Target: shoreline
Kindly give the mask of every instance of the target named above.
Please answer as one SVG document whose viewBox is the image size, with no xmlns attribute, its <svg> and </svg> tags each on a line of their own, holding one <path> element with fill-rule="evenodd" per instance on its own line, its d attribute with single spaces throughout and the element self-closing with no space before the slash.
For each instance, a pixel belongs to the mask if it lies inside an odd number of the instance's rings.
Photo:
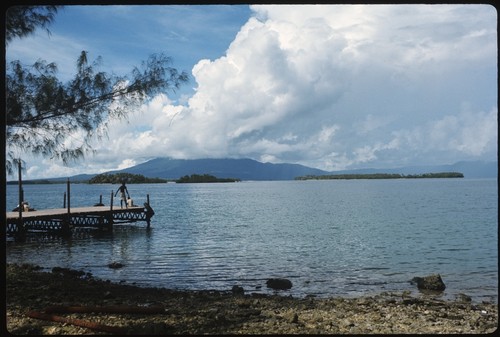
<svg viewBox="0 0 500 337">
<path fill-rule="evenodd" d="M 62 268 L 53 268 L 51 272 L 40 271 L 40 267 L 29 265 L 6 264 L 6 331 L 12 334 L 65 335 L 98 334 L 108 334 L 114 331 L 121 334 L 349 334 L 490 333 L 498 330 L 498 305 L 493 303 L 472 303 L 466 299 L 450 301 L 427 295 L 413 296 L 408 292 L 385 292 L 374 296 L 317 298 L 313 297 L 297 298 L 286 296 L 242 293 L 240 288 L 228 291 L 202 290 L 176 290 L 120 284 L 98 279 L 84 272 Z"/>
</svg>

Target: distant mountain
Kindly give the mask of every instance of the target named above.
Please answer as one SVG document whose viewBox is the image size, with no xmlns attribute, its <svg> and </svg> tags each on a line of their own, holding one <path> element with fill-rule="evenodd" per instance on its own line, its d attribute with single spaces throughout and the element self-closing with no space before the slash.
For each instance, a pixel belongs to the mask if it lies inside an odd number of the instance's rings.
<svg viewBox="0 0 500 337">
<path fill-rule="evenodd" d="M 327 171 L 312 168 L 297 164 L 281 164 L 263 163 L 250 159 L 196 159 L 192 160 L 161 158 L 157 158 L 146 162 L 123 170 L 108 172 L 111 173 L 119 173 L 123 172 L 142 175 L 153 178 L 154 177 L 168 179 L 178 179 L 186 175 L 199 174 L 207 174 L 212 175 L 218 178 L 235 178 L 243 180 L 293 180 L 295 177 L 305 175 L 317 175 L 328 174 Z"/>
<path fill-rule="evenodd" d="M 250 159 L 198 159 L 192 160 L 157 158 L 147 162 L 121 170 L 110 171 L 106 173 L 126 173 L 139 174 L 149 178 L 159 178 L 175 180 L 187 175 L 197 174 L 201 175 L 206 174 L 212 175 L 218 178 L 232 178 L 244 180 L 292 180 L 299 176 L 314 175 L 343 174 L 397 173 L 402 175 L 447 172 L 458 172 L 463 173 L 465 178 L 498 178 L 498 162 L 463 161 L 448 165 L 420 166 L 412 166 L 388 169 L 371 168 L 336 171 L 326 171 L 297 164 L 281 164 L 263 163 Z M 81 174 L 70 177 L 70 182 L 81 182 L 89 180 L 97 174 Z M 31 180 L 34 182 L 63 182 L 67 181 L 67 177 Z M 17 181 L 11 181 L 7 183 L 17 183 Z"/>
<path fill-rule="evenodd" d="M 126 169 L 107 173 L 118 173 L 123 172 L 142 175 L 152 178 L 177 179 L 185 175 L 198 174 L 209 174 L 221 178 L 237 178 L 243 180 L 293 180 L 295 177 L 309 175 L 346 174 L 391 173 L 398 173 L 402 175 L 445 172 L 462 172 L 466 178 L 496 178 L 498 174 L 498 162 L 459 162 L 449 165 L 419 166 L 413 166 L 389 169 L 379 169 L 373 168 L 336 171 L 326 171 L 297 164 L 281 164 L 263 163 L 250 159 L 198 159 L 192 160 L 161 158 L 157 158 Z"/>
<path fill-rule="evenodd" d="M 92 178 L 98 174 L 80 174 L 78 175 L 77 175 L 70 177 L 70 182 L 86 181 L 90 180 Z M 66 182 L 68 178 L 67 177 L 63 177 L 61 178 L 57 178 L 45 179 L 53 182 Z"/>
<path fill-rule="evenodd" d="M 36 179 L 26 179 L 28 180 L 23 179 L 23 184 L 47 184 L 62 183 L 66 183 L 69 177 L 70 183 L 79 183 L 88 182 L 92 178 L 98 174 L 80 174 L 75 176 L 67 177 L 46 178 Z M 18 180 L 10 180 L 6 182 L 8 186 L 9 185 L 18 184 Z"/>
</svg>

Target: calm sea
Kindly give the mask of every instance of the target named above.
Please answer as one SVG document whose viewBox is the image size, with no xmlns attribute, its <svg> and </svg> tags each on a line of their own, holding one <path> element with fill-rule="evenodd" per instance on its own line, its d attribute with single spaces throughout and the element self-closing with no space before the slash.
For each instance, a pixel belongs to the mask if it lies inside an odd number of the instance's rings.
<svg viewBox="0 0 500 337">
<path fill-rule="evenodd" d="M 100 278 L 136 284 L 179 289 L 207 289 L 230 290 L 233 285 L 241 285 L 246 292 L 271 293 L 264 283 L 269 278 L 287 278 L 293 282 L 293 288 L 283 294 L 299 297 L 314 295 L 319 297 L 368 295 L 388 291 L 411 290 L 415 296 L 419 291 L 408 281 L 414 277 L 439 273 L 447 287 L 442 297 L 453 300 L 458 293 L 465 293 L 477 301 L 498 301 L 498 187 L 496 179 L 399 179 L 391 180 L 269 181 L 211 184 L 148 184 L 127 186 L 135 202 L 141 206 L 149 193 L 151 205 L 156 213 L 152 219 L 152 229 L 147 232 L 145 223 L 118 226 L 112 235 L 92 233 L 67 240 L 43 238 L 20 243 L 8 241 L 6 247 L 7 262 L 34 263 L 47 268 L 57 266 L 84 270 Z M 36 209 L 62 207 L 67 184 L 55 185 L 24 185 L 25 199 Z M 105 204 L 109 205 L 110 195 L 119 185 L 71 184 L 71 207 L 89 206 L 98 202 L 101 194 Z M 7 211 L 17 206 L 17 186 L 7 186 Z M 122 262 L 125 266 L 119 270 L 106 267 L 112 262 Z"/>
</svg>

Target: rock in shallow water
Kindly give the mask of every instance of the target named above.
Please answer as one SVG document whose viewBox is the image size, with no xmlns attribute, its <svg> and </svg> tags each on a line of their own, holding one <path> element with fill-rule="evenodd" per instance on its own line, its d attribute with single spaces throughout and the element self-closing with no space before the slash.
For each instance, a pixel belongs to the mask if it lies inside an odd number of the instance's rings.
<svg viewBox="0 0 500 337">
<path fill-rule="evenodd" d="M 118 262 L 112 262 L 108 264 L 108 267 L 112 269 L 118 269 L 123 267 L 124 265 L 122 263 Z"/>
<path fill-rule="evenodd" d="M 267 287 L 270 288 L 278 290 L 286 290 L 292 288 L 292 282 L 289 280 L 287 279 L 275 278 L 273 279 L 268 279 L 266 283 Z"/>
<path fill-rule="evenodd" d="M 235 295 L 244 295 L 244 288 L 240 286 L 236 285 L 235 284 L 232 288 L 232 293 Z"/>
<path fill-rule="evenodd" d="M 441 274 L 435 274 L 430 276 L 422 277 L 415 277 L 412 279 L 412 283 L 416 283 L 418 288 L 419 289 L 423 290 L 444 291 L 446 287 L 440 275 Z"/>
</svg>

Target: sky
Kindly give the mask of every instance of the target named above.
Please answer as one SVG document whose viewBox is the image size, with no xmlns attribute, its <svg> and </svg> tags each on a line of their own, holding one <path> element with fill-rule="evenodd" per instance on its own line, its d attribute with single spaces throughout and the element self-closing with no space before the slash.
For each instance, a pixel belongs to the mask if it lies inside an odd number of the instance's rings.
<svg viewBox="0 0 500 337">
<path fill-rule="evenodd" d="M 497 11 L 491 5 L 212 5 L 66 6 L 58 12 L 48 34 L 42 29 L 29 37 L 12 41 L 6 48 L 6 61 L 19 60 L 29 65 L 40 59 L 57 63 L 61 80 L 69 79 L 74 72 L 76 59 L 82 50 L 89 51 L 90 60 L 102 56 L 102 70 L 124 75 L 153 53 L 164 53 L 173 59 L 173 67 L 190 74 L 190 81 L 178 90 L 153 97 L 124 121 L 111 121 L 107 138 L 93 142 L 95 153 L 67 166 L 53 159 L 21 154 L 27 165 L 23 179 L 67 177 L 83 173 L 94 174 L 133 166 L 157 157 L 184 159 L 213 158 L 249 158 L 263 162 L 300 164 L 329 171 L 362 168 L 393 168 L 406 166 L 452 164 L 459 161 L 496 161 L 498 153 L 498 90 Z M 70 135 L 68 142 L 77 141 L 79 135 Z"/>
</svg>

